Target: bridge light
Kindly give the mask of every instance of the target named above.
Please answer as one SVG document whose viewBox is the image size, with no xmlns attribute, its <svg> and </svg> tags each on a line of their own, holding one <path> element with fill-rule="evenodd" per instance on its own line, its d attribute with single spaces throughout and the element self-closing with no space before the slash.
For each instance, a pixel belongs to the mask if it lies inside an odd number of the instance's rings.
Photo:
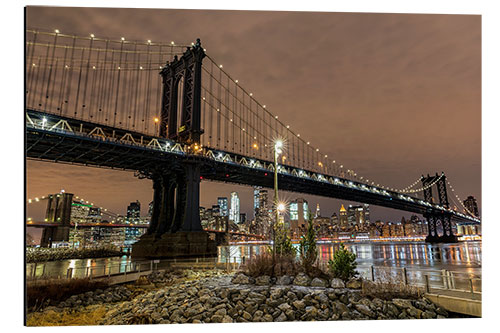
<svg viewBox="0 0 500 333">
<path fill-rule="evenodd" d="M 61 32 L 57 29 L 56 29 L 53 31 L 57 34 L 58 34 Z"/>
<path fill-rule="evenodd" d="M 154 119 L 155 124 L 156 123 L 160 122 L 159 121 L 159 120 L 156 116 Z"/>
<path fill-rule="evenodd" d="M 171 45 L 175 45 L 174 41 L 171 41 Z"/>
<path fill-rule="evenodd" d="M 278 116 L 276 114 L 275 119 L 278 119 Z"/>
<path fill-rule="evenodd" d="M 147 40 L 147 43 L 150 44 L 151 44 L 151 40 Z"/>
<path fill-rule="evenodd" d="M 249 93 L 250 96 L 253 96 L 253 93 Z"/>
<path fill-rule="evenodd" d="M 39 202 L 39 198 L 37 197 L 34 199 L 38 202 Z"/>
<path fill-rule="evenodd" d="M 254 143 L 253 146 L 254 149 L 258 149 L 258 147 L 257 143 Z"/>
<path fill-rule="evenodd" d="M 144 68 L 141 66 L 138 68 L 141 70 Z"/>
<path fill-rule="evenodd" d="M 91 67 L 95 70 L 96 68 L 96 66 Z"/>
<path fill-rule="evenodd" d="M 96 36 L 94 34 L 90 34 L 90 37 L 93 38 Z"/>
<path fill-rule="evenodd" d="M 266 105 L 263 105 L 263 108 L 266 108 Z"/>
<path fill-rule="evenodd" d="M 316 152 L 319 152 L 319 148 L 318 149 L 317 147 Z"/>
<path fill-rule="evenodd" d="M 311 143 L 308 141 L 307 144 L 308 145 Z"/>
<path fill-rule="evenodd" d="M 121 37 L 121 41 L 125 41 L 125 38 L 123 37 Z"/>
<path fill-rule="evenodd" d="M 235 83 L 238 83 L 238 80 L 235 80 Z"/>
<path fill-rule="evenodd" d="M 219 68 L 223 68 L 223 65 L 221 64 L 220 63 Z"/>
<path fill-rule="evenodd" d="M 28 199 L 28 203 L 32 203 L 32 199 Z"/>
</svg>

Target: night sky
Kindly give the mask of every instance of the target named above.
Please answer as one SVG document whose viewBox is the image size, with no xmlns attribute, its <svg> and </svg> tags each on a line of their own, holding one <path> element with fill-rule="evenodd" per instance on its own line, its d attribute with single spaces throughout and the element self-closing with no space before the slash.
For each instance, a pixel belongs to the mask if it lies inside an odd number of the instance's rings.
<svg viewBox="0 0 500 333">
<path fill-rule="evenodd" d="M 437 15 L 341 13 L 168 10 L 164 9 L 108 9 L 27 7 L 27 27 L 49 30 L 58 29 L 63 33 L 86 36 L 92 33 L 99 37 L 118 39 L 189 42 L 199 37 L 208 53 L 274 114 L 285 121 L 304 138 L 347 168 L 354 169 L 358 174 L 387 186 L 402 188 L 412 183 L 423 174 L 444 171 L 461 199 L 473 194 L 481 207 L 481 17 L 477 15 Z M 152 183 L 148 180 L 139 180 L 130 172 L 57 164 L 49 162 L 27 161 L 27 198 L 58 192 L 63 189 L 123 215 L 129 202 L 140 200 L 144 215 L 152 198 Z M 242 211 L 252 217 L 252 188 L 204 181 L 201 186 L 201 205 L 208 207 L 216 203 L 217 196 L 228 196 L 233 189 L 240 194 Z M 313 210 L 318 202 L 325 217 L 339 211 L 340 201 L 286 192 L 287 200 L 305 196 Z M 372 219 L 400 220 L 402 215 L 409 217 L 409 213 L 371 206 Z M 28 205 L 28 216 L 36 220 L 43 220 L 44 204 Z"/>
</svg>

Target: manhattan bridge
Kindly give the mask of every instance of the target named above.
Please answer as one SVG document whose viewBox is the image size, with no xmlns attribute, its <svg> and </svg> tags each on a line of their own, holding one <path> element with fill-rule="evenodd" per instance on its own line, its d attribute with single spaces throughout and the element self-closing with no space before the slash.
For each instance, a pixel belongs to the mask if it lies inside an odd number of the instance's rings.
<svg viewBox="0 0 500 333">
<path fill-rule="evenodd" d="M 201 181 L 215 181 L 272 188 L 276 164 L 280 190 L 309 194 L 370 204 L 422 214 L 428 222 L 428 242 L 448 242 L 457 240 L 452 231 L 452 223 L 477 224 L 481 221 L 464 207 L 444 172 L 419 177 L 407 187 L 399 189 L 386 186 L 356 173 L 314 147 L 285 121 L 274 115 L 207 53 L 199 39 L 192 43 L 144 41 L 130 41 L 124 38 L 108 39 L 93 35 L 85 36 L 66 35 L 56 30 L 51 32 L 29 28 L 26 32 L 25 102 L 26 108 L 26 156 L 31 159 L 132 171 L 139 177 L 151 179 L 153 184 L 153 208 L 151 222 L 147 233 L 138 243 L 136 253 L 143 256 L 164 251 L 199 254 L 213 252 L 213 248 L 204 237 L 199 215 L 199 186 Z M 283 144 L 283 150 L 275 163 L 275 143 L 279 139 Z M 443 235 L 437 234 L 438 226 L 442 227 Z M 456 205 L 451 209 L 449 199 Z"/>
</svg>

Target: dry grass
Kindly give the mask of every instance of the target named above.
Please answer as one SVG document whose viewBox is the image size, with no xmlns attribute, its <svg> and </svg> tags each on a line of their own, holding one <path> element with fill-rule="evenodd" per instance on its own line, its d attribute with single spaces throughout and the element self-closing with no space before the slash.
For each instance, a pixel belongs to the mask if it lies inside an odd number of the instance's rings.
<svg viewBox="0 0 500 333">
<path fill-rule="evenodd" d="M 419 299 L 424 295 L 424 288 L 413 285 L 405 285 L 404 282 L 390 274 L 389 272 L 382 271 L 377 273 L 377 278 L 375 282 L 367 281 L 363 281 L 362 288 L 362 295 L 380 298 L 380 299 L 391 300 L 394 298 Z"/>
<path fill-rule="evenodd" d="M 36 312 L 27 315 L 27 326 L 75 326 L 98 325 L 99 321 L 103 318 L 107 311 L 106 307 L 103 305 L 97 305 L 86 308 L 88 310 L 81 311 L 65 310 L 61 312 L 52 311 Z"/>
<path fill-rule="evenodd" d="M 244 273 L 249 276 L 256 277 L 264 275 L 272 276 L 273 270 L 273 259 L 271 253 L 263 253 L 252 258 L 241 268 Z M 274 276 L 291 275 L 295 275 L 302 271 L 302 267 L 297 263 L 295 256 L 291 255 L 276 255 L 276 262 L 274 266 Z"/>
<path fill-rule="evenodd" d="M 27 287 L 27 302 L 28 310 L 35 310 L 41 307 L 49 299 L 53 304 L 61 301 L 72 295 L 76 295 L 97 289 L 103 289 L 109 286 L 106 282 L 98 281 L 93 281 L 86 278 L 84 279 L 54 280 L 43 280 L 30 283 Z"/>
</svg>

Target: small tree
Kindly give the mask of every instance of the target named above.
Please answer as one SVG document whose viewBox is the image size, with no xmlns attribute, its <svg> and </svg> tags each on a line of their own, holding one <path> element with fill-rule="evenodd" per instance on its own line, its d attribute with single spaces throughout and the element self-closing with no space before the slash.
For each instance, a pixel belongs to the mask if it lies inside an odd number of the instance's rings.
<svg viewBox="0 0 500 333">
<path fill-rule="evenodd" d="M 276 255 L 283 256 L 295 256 L 296 254 L 296 249 L 294 248 L 290 238 L 282 223 L 275 227 L 275 237 L 276 243 L 275 247 L 276 251 Z"/>
<path fill-rule="evenodd" d="M 334 277 L 347 281 L 359 274 L 356 270 L 357 265 L 356 260 L 356 255 L 347 249 L 345 247 L 343 243 L 340 244 L 340 249 L 335 252 L 333 260 L 329 260 L 328 264 L 330 272 L 332 273 Z"/>
<path fill-rule="evenodd" d="M 300 256 L 301 260 L 306 272 L 310 272 L 317 258 L 318 253 L 316 243 L 316 233 L 314 229 L 313 224 L 312 217 L 310 211 L 308 213 L 308 221 L 306 234 L 301 237 L 300 244 Z"/>
</svg>

